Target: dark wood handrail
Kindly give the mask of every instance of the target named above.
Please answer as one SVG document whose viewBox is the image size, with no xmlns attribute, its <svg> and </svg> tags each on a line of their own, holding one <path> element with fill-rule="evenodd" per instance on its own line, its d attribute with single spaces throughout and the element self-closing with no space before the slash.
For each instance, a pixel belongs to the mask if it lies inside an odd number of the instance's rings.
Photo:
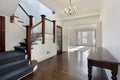
<svg viewBox="0 0 120 80">
<path fill-rule="evenodd" d="M 19 4 L 20 8 L 24 11 L 27 16 L 29 17 L 29 15 L 25 9 Z"/>
<path fill-rule="evenodd" d="M 47 18 L 44 18 L 47 20 L 51 22 L 52 22 L 54 21 Z"/>
<path fill-rule="evenodd" d="M 42 23 L 42 21 L 39 22 L 35 25 L 31 28 L 33 29 Z"/>
</svg>

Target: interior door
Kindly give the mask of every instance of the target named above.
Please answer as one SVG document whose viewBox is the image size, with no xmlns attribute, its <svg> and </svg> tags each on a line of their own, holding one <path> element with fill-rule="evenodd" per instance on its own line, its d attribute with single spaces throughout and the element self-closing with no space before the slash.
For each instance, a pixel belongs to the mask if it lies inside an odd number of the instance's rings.
<svg viewBox="0 0 120 80">
<path fill-rule="evenodd" d="M 0 17 L 0 52 L 4 52 L 5 50 L 5 17 L 1 16 Z"/>
<path fill-rule="evenodd" d="M 62 53 L 62 27 L 58 26 L 57 27 L 57 51 L 58 55 L 60 53 Z"/>
</svg>

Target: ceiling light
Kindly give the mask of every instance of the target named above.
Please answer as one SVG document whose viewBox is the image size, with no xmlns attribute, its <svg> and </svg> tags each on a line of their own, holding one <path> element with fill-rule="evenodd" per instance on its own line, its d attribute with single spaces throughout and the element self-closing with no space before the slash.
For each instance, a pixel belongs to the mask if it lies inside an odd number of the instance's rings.
<svg viewBox="0 0 120 80">
<path fill-rule="evenodd" d="M 69 16 L 69 15 L 73 15 L 76 14 L 76 6 L 72 5 L 72 4 L 71 0 L 70 0 L 70 4 L 69 4 L 68 8 L 63 9 L 65 10 L 65 14 Z"/>
</svg>

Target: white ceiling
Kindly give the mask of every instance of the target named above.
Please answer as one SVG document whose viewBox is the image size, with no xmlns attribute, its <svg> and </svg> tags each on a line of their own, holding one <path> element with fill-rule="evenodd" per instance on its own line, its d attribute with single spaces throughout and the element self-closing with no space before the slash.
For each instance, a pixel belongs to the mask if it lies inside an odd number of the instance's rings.
<svg viewBox="0 0 120 80">
<path fill-rule="evenodd" d="M 0 14 L 7 15 L 9 16 L 14 14 L 15 11 L 18 5 L 20 0 L 0 0 Z"/>
<path fill-rule="evenodd" d="M 91 11 L 96 11 L 94 10 L 99 11 L 100 7 L 100 1 L 102 0 L 72 0 L 72 2 L 75 6 L 76 5 L 77 10 L 77 14 L 82 13 L 88 11 L 86 12 Z M 57 12 L 62 15 L 65 15 L 64 10 L 65 7 L 68 7 L 69 3 L 69 0 L 38 0 L 48 7 L 56 12 Z"/>
<path fill-rule="evenodd" d="M 83 16 L 83 14 L 86 15 L 88 13 L 94 13 L 99 11 L 100 9 L 100 1 L 102 0 L 72 0 L 72 2 L 75 6 L 76 4 L 77 10 L 77 15 L 76 13 L 77 16 L 82 14 Z M 69 4 L 69 0 L 38 0 L 41 2 L 49 8 L 53 10 L 63 16 L 65 16 L 64 9 L 66 6 L 67 8 Z M 0 14 L 10 15 L 14 15 L 13 14 L 15 11 L 17 7 L 20 0 L 0 0 Z"/>
</svg>

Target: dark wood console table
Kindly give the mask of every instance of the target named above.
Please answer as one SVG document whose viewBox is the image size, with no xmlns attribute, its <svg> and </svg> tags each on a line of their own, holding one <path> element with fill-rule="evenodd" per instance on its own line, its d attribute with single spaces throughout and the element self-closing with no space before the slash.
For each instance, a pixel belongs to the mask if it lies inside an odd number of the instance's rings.
<svg viewBox="0 0 120 80">
<path fill-rule="evenodd" d="M 118 71 L 118 66 L 119 62 L 105 49 L 101 47 L 97 47 L 99 48 L 91 48 L 88 56 L 88 80 L 92 80 L 92 66 L 103 68 L 111 70 L 112 76 L 112 78 L 111 76 L 112 80 L 117 80 L 117 76 L 116 78 Z"/>
</svg>

